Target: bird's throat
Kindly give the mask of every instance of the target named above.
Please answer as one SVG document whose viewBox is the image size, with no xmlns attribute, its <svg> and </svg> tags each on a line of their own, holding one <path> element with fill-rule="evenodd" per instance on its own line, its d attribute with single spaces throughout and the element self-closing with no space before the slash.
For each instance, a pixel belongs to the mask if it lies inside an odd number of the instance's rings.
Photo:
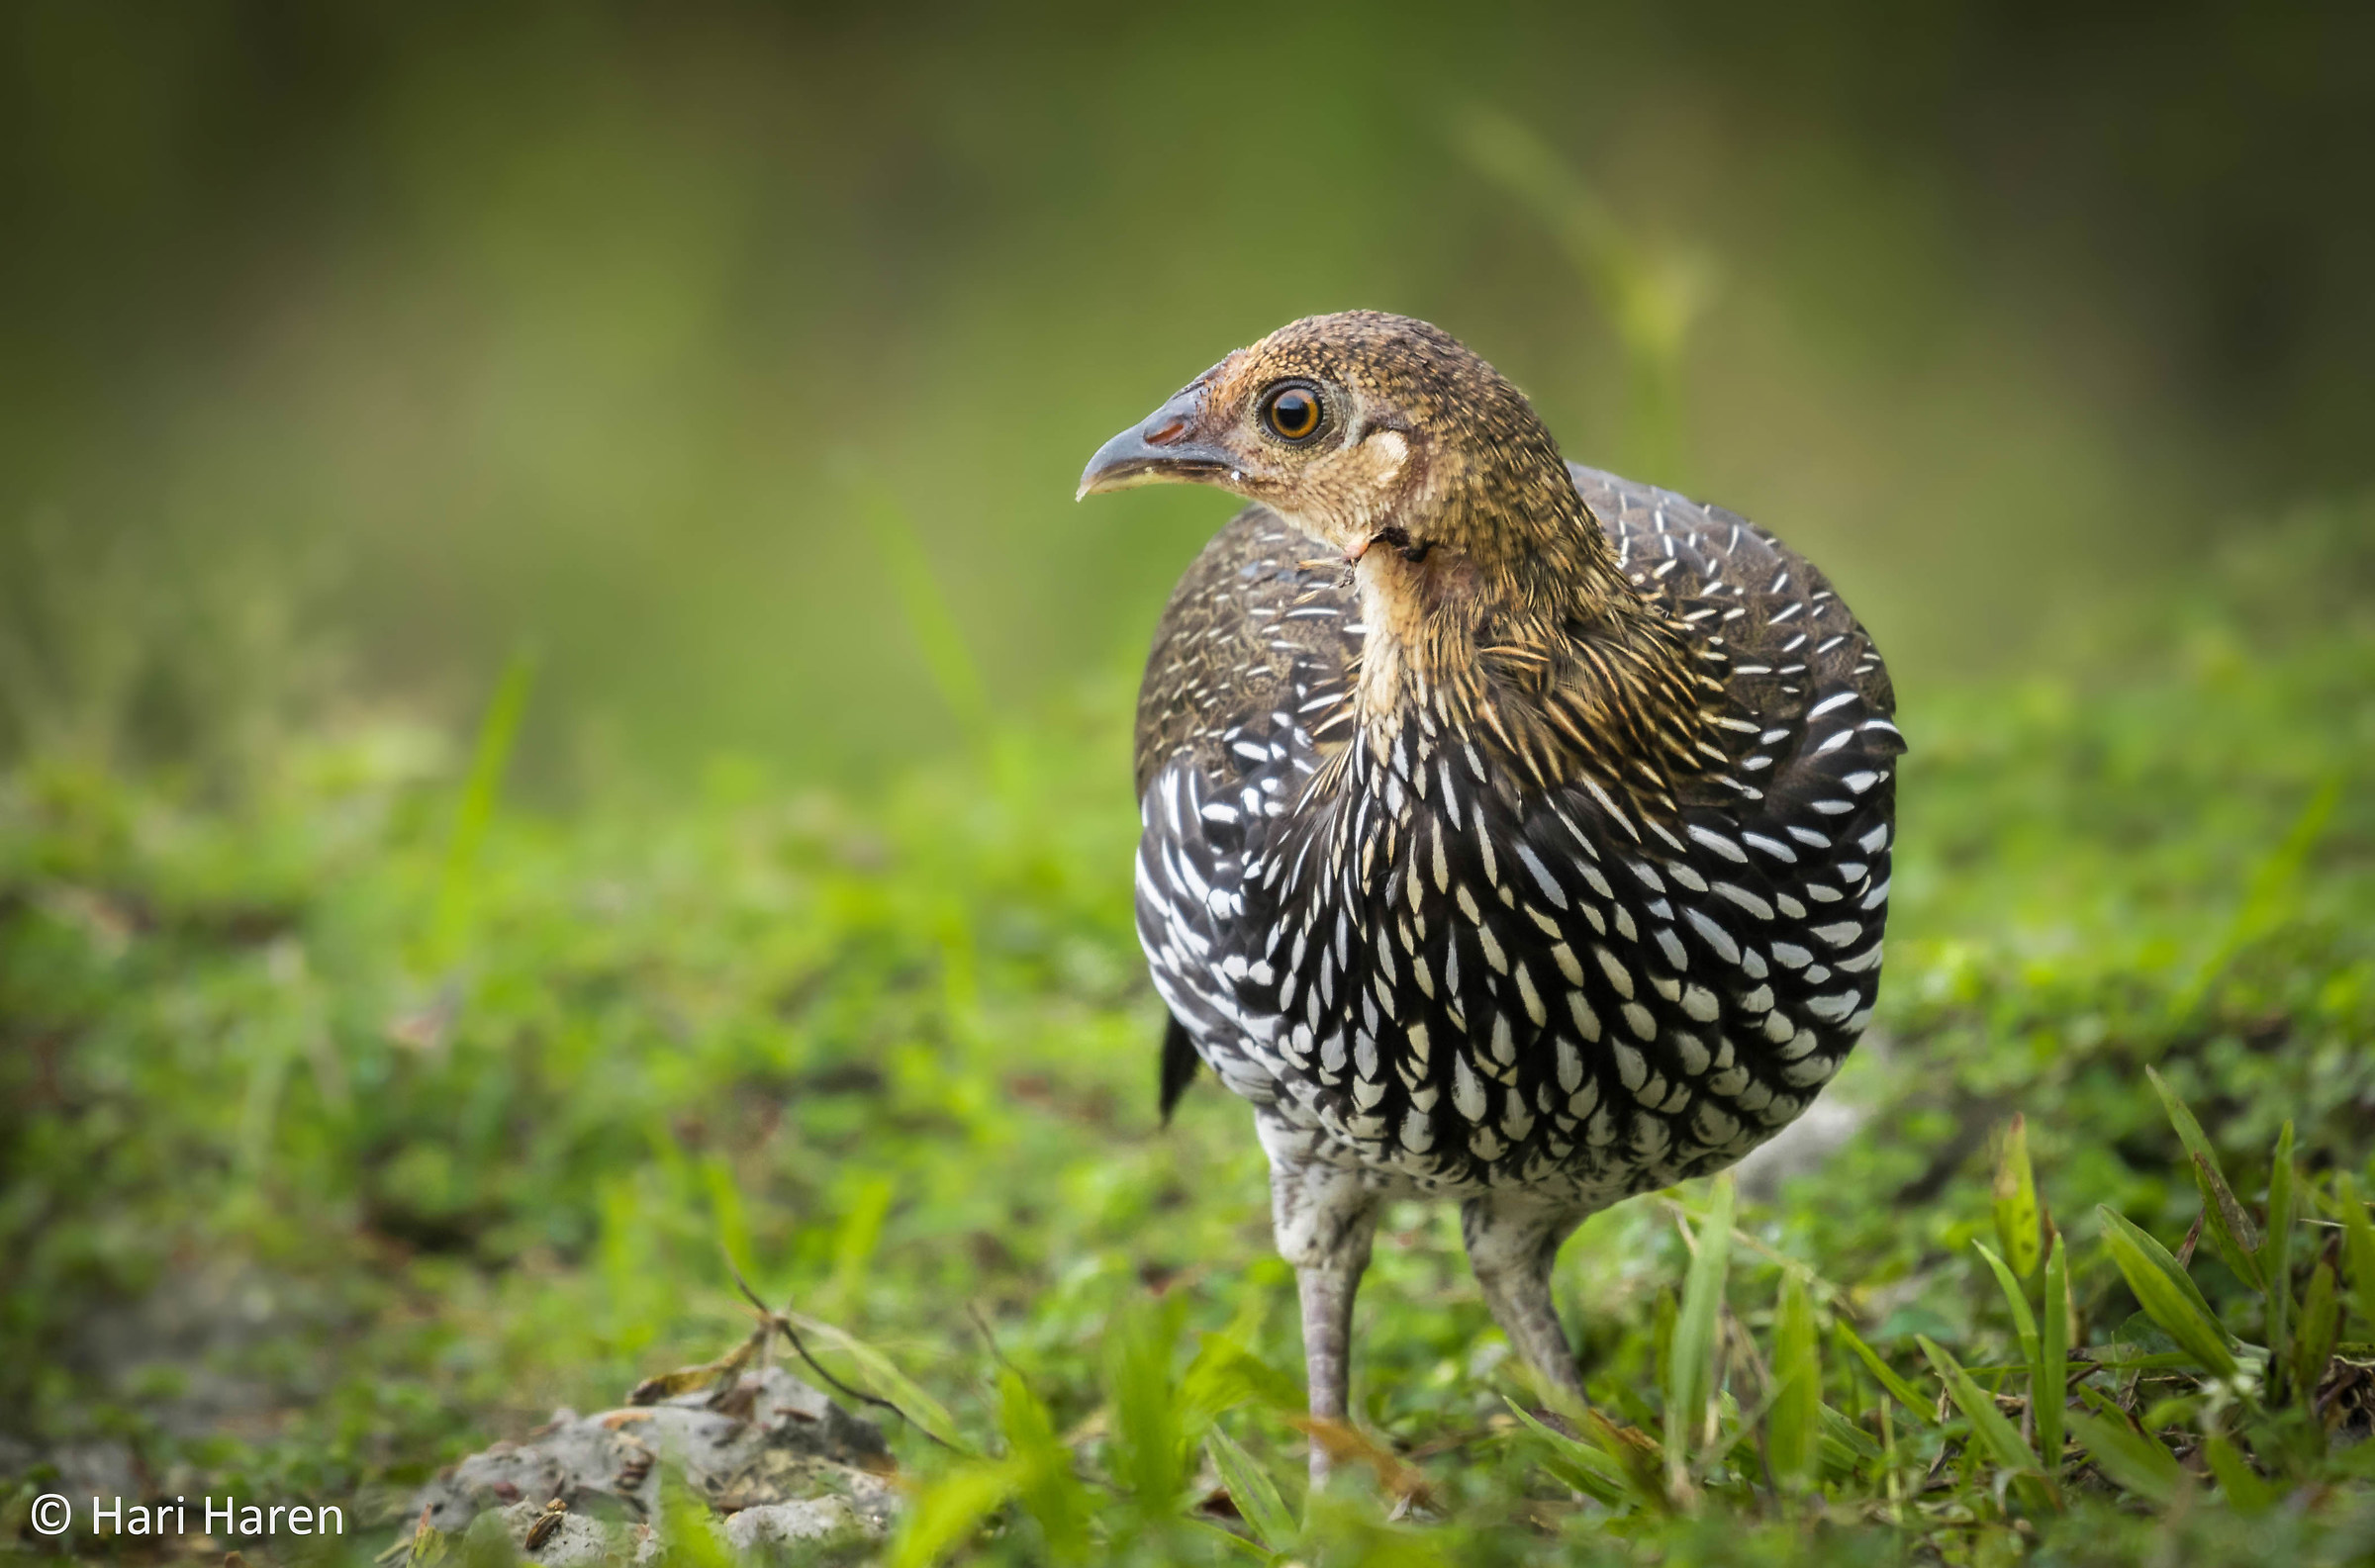
<svg viewBox="0 0 2375 1568">
<path fill-rule="evenodd" d="M 1617 572 L 1586 513 L 1587 540 L 1561 539 L 1480 564 L 1474 552 L 1454 547 L 1432 550 L 1415 563 L 1396 552 L 1362 561 L 1357 579 L 1365 636 L 1351 698 L 1360 734 L 1379 756 L 1410 728 L 1464 736 L 1507 765 L 1508 776 L 1548 788 L 1589 774 L 1609 781 L 1665 782 L 1656 792 L 1669 794 L 1674 774 L 1697 767 L 1692 744 L 1702 727 L 1694 654 L 1670 622 Z"/>
</svg>

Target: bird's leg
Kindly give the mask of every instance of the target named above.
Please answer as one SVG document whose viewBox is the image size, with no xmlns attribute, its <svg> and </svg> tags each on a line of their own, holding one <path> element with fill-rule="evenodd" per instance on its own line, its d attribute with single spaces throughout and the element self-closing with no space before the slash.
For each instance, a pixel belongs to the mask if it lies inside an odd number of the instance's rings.
<svg viewBox="0 0 2375 1568">
<path fill-rule="evenodd" d="M 1378 1195 L 1367 1189 L 1356 1171 L 1298 1159 L 1275 1146 L 1271 1149 L 1274 1227 L 1280 1252 L 1296 1270 L 1307 1368 L 1309 1411 L 1315 1417 L 1342 1423 L 1347 1419 L 1352 1313 L 1359 1281 L 1369 1261 L 1378 1215 Z M 1314 1437 L 1309 1453 L 1313 1483 L 1324 1481 L 1330 1466 L 1325 1446 Z"/>
<path fill-rule="evenodd" d="M 1579 1365 L 1555 1309 L 1549 1282 L 1559 1246 L 1586 1215 L 1570 1207 L 1551 1205 L 1516 1194 L 1495 1194 L 1469 1200 L 1462 1206 L 1463 1234 L 1472 1266 L 1493 1316 L 1514 1346 L 1549 1384 L 1572 1396 L 1579 1406 L 1585 1401 Z"/>
</svg>

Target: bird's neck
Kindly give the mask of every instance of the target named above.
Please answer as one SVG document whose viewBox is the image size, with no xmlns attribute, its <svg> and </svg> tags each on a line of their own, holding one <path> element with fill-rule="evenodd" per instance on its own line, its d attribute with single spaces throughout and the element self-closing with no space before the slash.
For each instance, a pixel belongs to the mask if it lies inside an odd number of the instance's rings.
<svg viewBox="0 0 2375 1568">
<path fill-rule="evenodd" d="M 1394 550 L 1358 571 L 1366 638 L 1353 703 L 1362 734 L 1380 753 L 1414 725 L 1429 736 L 1447 731 L 1498 757 L 1507 777 L 1541 789 L 1573 783 L 1587 775 L 1670 805 L 1674 776 L 1703 767 L 1705 677 L 1680 629 L 1625 578 L 1598 523 L 1587 513 L 1562 464 L 1555 477 L 1471 485 L 1446 495 L 1410 532 L 1415 540 L 1440 542 L 1417 556 Z"/>
</svg>

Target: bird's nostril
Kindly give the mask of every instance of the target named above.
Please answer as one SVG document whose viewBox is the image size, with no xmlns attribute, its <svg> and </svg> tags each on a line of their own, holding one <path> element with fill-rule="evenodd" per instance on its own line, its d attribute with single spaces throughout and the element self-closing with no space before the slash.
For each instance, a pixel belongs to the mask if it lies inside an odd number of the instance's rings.
<svg viewBox="0 0 2375 1568">
<path fill-rule="evenodd" d="M 1175 417 L 1156 428 L 1145 433 L 1143 438 L 1149 445 L 1167 445 L 1176 441 L 1186 432 L 1187 420 Z"/>
</svg>

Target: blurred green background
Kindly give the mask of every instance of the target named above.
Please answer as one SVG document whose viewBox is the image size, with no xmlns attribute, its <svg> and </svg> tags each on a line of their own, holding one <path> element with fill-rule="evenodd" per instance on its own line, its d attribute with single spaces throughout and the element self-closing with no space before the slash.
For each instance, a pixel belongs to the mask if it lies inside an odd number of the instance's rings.
<svg viewBox="0 0 2375 1568">
<path fill-rule="evenodd" d="M 1133 673 L 1166 588 L 1229 504 L 1205 492 L 1074 507 L 1071 486 L 1093 445 L 1230 348 L 1301 313 L 1366 305 L 1429 317 L 1461 334 L 1532 393 L 1571 457 L 1691 490 L 1777 527 L 1840 578 L 1913 693 L 1951 674 L 2049 667 L 2111 626 L 2221 531 L 2361 486 L 2375 470 L 2375 231 L 2364 192 L 2375 36 L 2366 8 L 2174 6 L 2113 16 L 1980 5 L 741 9 L 715 6 L 114 5 L 12 4 L 0 37 L 0 743 L 148 758 L 231 752 L 347 702 L 467 718 L 515 648 L 543 661 L 522 762 L 547 790 L 618 774 L 677 779 L 720 751 L 840 778 L 944 744 L 950 727 L 885 555 L 924 564 L 994 707 L 1023 709 L 1080 670 Z"/>
<path fill-rule="evenodd" d="M 1154 1000 L 1130 926 L 1129 695 L 1167 589 L 1234 503 L 1201 489 L 1071 503 L 1088 453 L 1218 356 L 1301 313 L 1371 305 L 1438 321 L 1527 388 L 1571 456 L 1744 509 L 1823 564 L 1888 653 L 1909 740 L 1886 981 L 1871 1036 L 1822 1102 L 1856 1130 L 1826 1163 L 1746 1188 L 1717 1374 L 1751 1427 L 1784 1271 L 1934 1400 L 1926 1335 L 2003 1384 L 2020 1333 L 1969 1244 L 1990 1236 L 1991 1141 L 2022 1112 L 2090 1353 L 2174 1355 L 2099 1245 L 2101 1202 L 2174 1246 L 2202 1207 L 2145 1066 L 2193 1103 L 2247 1206 L 2274 1192 L 2281 1126 L 2302 1167 L 2301 1293 L 2351 1176 L 2375 1177 L 2375 8 L 1797 5 L 739 9 L 709 6 L 17 2 L 0 9 L 0 1543 L 43 1486 L 350 1499 L 358 1562 L 394 1535 L 440 1463 L 723 1347 L 747 1327 L 716 1259 L 880 1348 L 976 1453 L 1017 1452 L 1002 1371 L 1025 1379 L 1088 1475 L 1193 1448 L 1214 1415 L 1182 1392 L 1191 1334 L 1293 1378 L 1300 1340 L 1243 1110 L 1206 1081 L 1157 1127 Z M 2299 1504 L 2271 1514 L 2225 1480 L 2151 1517 L 2070 1464 L 2071 1515 L 2021 1517 L 1958 1424 L 1905 1426 L 1833 1339 L 1821 1390 L 1868 1455 L 1827 1475 L 1831 1536 L 1741 1465 L 1695 1516 L 1581 1505 L 1507 1409 L 1530 1398 L 1464 1266 L 1451 1213 L 1397 1205 L 1362 1305 L 1356 1417 L 1439 1488 L 1440 1524 L 1385 1530 L 1369 1500 L 1325 1514 L 1306 1562 L 1605 1560 L 1631 1539 L 1659 1561 L 1935 1560 L 2363 1561 L 2375 1538 L 2375 1442 L 2328 1443 L 2293 1405 L 2246 1432 L 2227 1396 L 2175 1377 L 2141 1411 L 2174 1453 L 2231 1432 Z M 1598 1216 L 1562 1255 L 1558 1286 L 1599 1406 L 1657 1431 L 1674 1320 L 1697 1185 Z M 1094 1538 L 1112 1561 L 1222 1560 L 1169 1482 L 1097 1492 Z M 2192 1276 L 2235 1337 L 2273 1341 L 2292 1308 L 2205 1253 Z M 1268 1404 L 1225 1419 L 1294 1497 L 1303 1438 Z M 2375 1265 L 2352 1269 L 2336 1359 L 2375 1369 Z M 982 1478 L 893 1423 L 900 1463 L 945 1499 Z M 1064 1532 L 1014 1516 L 973 1552 L 1041 1562 Z"/>
</svg>

